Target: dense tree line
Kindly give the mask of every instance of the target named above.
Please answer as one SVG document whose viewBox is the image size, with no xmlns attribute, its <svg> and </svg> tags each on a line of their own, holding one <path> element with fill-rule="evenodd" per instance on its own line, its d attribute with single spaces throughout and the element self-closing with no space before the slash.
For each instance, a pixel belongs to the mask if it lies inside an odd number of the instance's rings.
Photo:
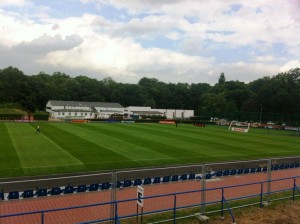
<svg viewBox="0 0 300 224">
<path fill-rule="evenodd" d="M 153 108 L 175 108 L 194 109 L 196 115 L 205 115 L 213 117 L 219 116 L 224 116 L 235 113 L 236 119 L 241 118 L 241 113 L 260 113 L 263 109 L 264 114 L 269 113 L 276 113 L 285 115 L 290 114 L 300 114 L 300 69 L 298 68 L 269 77 L 264 77 L 249 83 L 237 81 L 226 81 L 225 73 L 221 73 L 217 83 L 213 86 L 206 83 L 197 83 L 193 84 L 181 83 L 165 83 L 153 78 L 141 78 L 137 84 L 118 83 L 110 78 L 98 80 L 83 76 L 71 77 L 63 73 L 57 72 L 51 75 L 42 72 L 36 75 L 26 75 L 18 69 L 13 67 L 8 67 L 0 71 L 0 104 L 5 105 L 15 103 L 19 104 L 28 111 L 44 110 L 47 101 L 51 99 L 56 100 L 90 101 L 107 102 L 117 102 L 125 106 L 149 106 Z"/>
</svg>

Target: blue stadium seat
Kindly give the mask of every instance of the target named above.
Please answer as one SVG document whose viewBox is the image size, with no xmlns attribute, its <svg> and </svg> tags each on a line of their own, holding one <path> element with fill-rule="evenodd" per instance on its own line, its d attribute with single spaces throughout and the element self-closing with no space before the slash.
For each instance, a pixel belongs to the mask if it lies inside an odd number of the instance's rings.
<svg viewBox="0 0 300 224">
<path fill-rule="evenodd" d="M 223 175 L 223 171 L 217 171 L 215 175 L 218 177 L 222 176 Z"/>
<path fill-rule="evenodd" d="M 134 186 L 142 185 L 142 181 L 139 177 L 138 179 L 135 179 L 133 185 Z"/>
<path fill-rule="evenodd" d="M 164 183 L 169 182 L 170 182 L 170 176 L 164 176 L 163 178 L 163 182 L 166 182 Z"/>
<path fill-rule="evenodd" d="M 77 192 L 86 192 L 87 190 L 87 186 L 85 185 L 78 185 L 77 190 Z"/>
<path fill-rule="evenodd" d="M 64 194 L 69 194 L 74 193 L 74 187 L 72 186 L 66 186 L 64 190 L 63 191 Z"/>
<path fill-rule="evenodd" d="M 123 188 L 124 187 L 124 183 L 120 181 L 117 181 L 117 188 Z"/>
<path fill-rule="evenodd" d="M 230 175 L 236 175 L 237 174 L 237 170 L 234 169 L 230 171 Z"/>
<path fill-rule="evenodd" d="M 250 173 L 255 173 L 256 172 L 256 168 L 251 168 L 250 171 Z"/>
<path fill-rule="evenodd" d="M 161 182 L 161 177 L 156 176 L 158 177 L 154 177 L 153 183 L 156 184 Z"/>
<path fill-rule="evenodd" d="M 273 168 L 274 170 L 278 170 L 279 168 L 278 164 L 277 166 L 276 164 Z"/>
<path fill-rule="evenodd" d="M 39 197 L 42 196 L 47 196 L 48 192 L 47 193 L 47 189 L 38 189 L 35 194 L 36 195 Z"/>
<path fill-rule="evenodd" d="M 223 176 L 228 176 L 230 174 L 229 170 L 225 170 L 223 173 Z"/>
<path fill-rule="evenodd" d="M 197 175 L 195 179 L 200 180 L 202 179 L 202 176 L 201 175 Z"/>
<path fill-rule="evenodd" d="M 290 168 L 290 164 L 285 164 L 284 169 L 289 169 Z"/>
<path fill-rule="evenodd" d="M 279 167 L 279 169 L 284 169 L 285 168 L 285 164 L 281 164 Z"/>
<path fill-rule="evenodd" d="M 245 175 L 246 174 L 250 173 L 250 168 L 245 168 L 244 171 Z"/>
<path fill-rule="evenodd" d="M 264 172 L 265 172 L 269 169 L 267 167 L 263 167 L 262 170 Z"/>
<path fill-rule="evenodd" d="M 97 191 L 99 187 L 99 185 L 97 184 L 90 184 L 90 186 L 88 188 L 89 191 Z"/>
<path fill-rule="evenodd" d="M 243 174 L 244 170 L 245 169 L 240 168 L 239 170 L 238 168 L 237 174 Z"/>
<path fill-rule="evenodd" d="M 195 178 L 195 173 L 191 173 L 190 175 L 189 173 L 189 178 L 187 179 L 191 180 L 194 180 Z"/>
<path fill-rule="evenodd" d="M 152 182 L 151 178 L 145 178 L 144 181 L 143 185 L 144 183 L 144 185 L 148 185 L 152 183 Z"/>
<path fill-rule="evenodd" d="M 31 198 L 35 195 L 34 194 L 33 190 L 26 190 L 22 193 L 21 197 L 26 198 Z"/>
<path fill-rule="evenodd" d="M 0 200 L 4 200 L 4 193 L 2 192 L 0 192 Z"/>
<path fill-rule="evenodd" d="M 212 177 L 213 176 L 209 173 L 207 174 L 206 174 L 205 178 L 207 179 L 211 179 Z"/>
<path fill-rule="evenodd" d="M 261 172 L 262 171 L 262 167 L 257 167 L 256 170 L 256 172 Z"/>
<path fill-rule="evenodd" d="M 290 166 L 290 168 L 295 168 L 295 163 L 291 163 Z"/>
<path fill-rule="evenodd" d="M 178 175 L 174 175 L 171 177 L 171 181 L 174 182 L 178 181 Z"/>
<path fill-rule="evenodd" d="M 59 187 L 55 187 L 51 189 L 48 193 L 51 195 L 59 195 L 63 192 L 62 191 Z"/>
<path fill-rule="evenodd" d="M 105 182 L 101 184 L 101 190 L 103 190 L 110 189 L 110 185 L 111 187 L 110 183 L 106 182 Z M 124 183 L 124 188 L 125 186 L 125 184 L 126 180 Z M 130 186 L 131 186 L 131 185 L 130 184 Z"/>
<path fill-rule="evenodd" d="M 296 168 L 300 167 L 300 163 L 298 162 L 296 162 L 295 165 Z"/>
<path fill-rule="evenodd" d="M 124 183 L 123 187 L 124 185 L 124 187 L 128 187 L 132 186 L 133 183 L 132 180 L 125 180 Z M 108 189 L 107 187 L 106 189 Z"/>
<path fill-rule="evenodd" d="M 17 191 L 12 191 L 11 193 L 10 191 L 7 198 L 10 199 L 19 199 L 19 192 Z"/>
<path fill-rule="evenodd" d="M 187 174 L 183 174 L 180 176 L 180 180 L 187 180 Z"/>
</svg>

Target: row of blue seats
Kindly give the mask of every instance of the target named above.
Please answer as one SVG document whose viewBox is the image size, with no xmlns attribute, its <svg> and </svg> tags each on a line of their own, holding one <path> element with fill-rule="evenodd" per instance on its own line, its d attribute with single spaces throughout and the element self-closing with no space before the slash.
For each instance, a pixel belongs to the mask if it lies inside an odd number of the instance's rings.
<svg viewBox="0 0 300 224">
<path fill-rule="evenodd" d="M 224 170 L 217 171 L 210 174 L 211 177 L 216 176 L 216 177 L 232 175 L 240 174 L 257 173 L 261 172 L 265 172 L 269 169 L 266 166 L 264 167 L 256 167 L 240 169 Z M 282 164 L 272 165 L 271 168 L 272 171 L 287 169 L 294 168 L 298 168 L 300 167 L 300 163 L 299 162 L 295 162 L 295 163 Z M 205 177 L 208 179 L 210 178 Z"/>
<path fill-rule="evenodd" d="M 180 181 L 198 179 L 200 179 L 200 176 L 196 176 L 195 172 L 190 174 L 176 175 L 160 177 L 158 176 L 153 178 L 153 179 L 149 177 L 150 178 L 140 179 L 140 178 L 133 180 L 118 181 L 117 184 L 117 188 L 128 187 L 132 186 L 145 185 L 153 184 L 164 183 Z"/>
<path fill-rule="evenodd" d="M 37 191 L 29 190 L 24 191 L 21 195 L 18 191 L 13 191 L 8 193 L 7 199 L 31 198 L 35 196 L 39 197 L 42 196 L 52 195 L 69 194 L 77 192 L 95 191 L 100 190 L 110 189 L 112 187 L 112 183 L 107 182 L 100 184 L 78 185 L 78 187 L 70 186 L 66 186 L 63 190 L 59 187 L 52 188 L 51 190 L 43 189 L 38 189 Z M 134 180 L 129 179 L 122 181 L 117 181 L 117 188 L 129 187 L 133 186 L 154 184 L 181 181 L 199 179 L 203 179 L 201 174 L 190 173 L 192 174 L 172 175 L 161 177 L 158 176 L 153 178 L 148 177 L 144 179 L 138 178 Z M 215 171 L 205 174 L 205 179 L 210 179 L 216 177 L 254 173 L 265 172 L 267 171 L 267 167 L 255 167 L 251 168 L 247 168 Z M 279 170 L 293 168 L 300 168 L 300 162 L 296 162 L 294 163 L 286 164 L 272 165 L 271 170 Z M 4 193 L 0 191 L 0 199 L 4 200 Z"/>
<path fill-rule="evenodd" d="M 255 173 L 268 171 L 267 170 L 267 167 L 259 167 L 255 168 L 251 168 L 237 169 L 239 170 L 234 169 L 230 170 L 218 171 L 210 175 L 218 177 L 225 176 L 241 174 Z"/>
<path fill-rule="evenodd" d="M 295 163 L 284 164 L 276 165 L 272 165 L 271 170 L 278 170 L 285 169 L 294 168 L 298 168 L 300 167 L 300 163 L 299 162 L 295 162 Z"/>
<path fill-rule="evenodd" d="M 179 181 L 179 180 L 183 181 L 185 180 L 202 179 L 202 175 L 201 174 L 197 175 L 193 173 L 188 175 L 184 174 L 180 176 L 179 175 L 165 176 L 163 178 L 159 177 L 155 177 L 154 179 L 150 178 L 145 178 L 144 180 L 140 179 L 130 180 L 126 180 L 122 182 L 120 181 L 117 182 L 117 188 L 127 187 L 141 185 L 155 184 L 163 182 L 163 183 Z M 207 173 L 205 176 L 205 179 L 210 179 L 216 177 L 226 176 L 233 175 L 237 175 L 253 173 L 265 172 L 268 170 L 267 167 L 253 167 L 251 168 L 232 169 L 230 170 L 222 170 L 214 172 Z M 271 166 L 271 170 L 279 170 L 292 168 L 296 168 L 300 167 L 299 161 L 295 163 L 275 165 Z"/>
<path fill-rule="evenodd" d="M 106 182 L 101 184 L 81 185 L 77 187 L 71 186 L 66 186 L 63 190 L 59 187 L 55 187 L 50 190 L 43 188 L 36 190 L 38 191 L 30 190 L 26 190 L 22 193 L 18 191 L 12 191 L 8 193 L 7 199 L 11 200 L 12 199 L 26 198 L 39 197 L 51 195 L 69 194 L 77 192 L 96 191 L 100 190 L 104 190 L 112 188 L 112 183 Z M 189 175 L 185 174 L 180 176 L 178 175 L 160 177 L 156 177 L 153 179 L 149 178 L 141 179 L 135 179 L 134 181 L 130 180 L 121 181 L 117 181 L 117 188 L 129 187 L 132 186 L 154 184 L 163 182 L 164 183 L 178 181 L 178 180 L 199 179 L 199 175 L 197 178 L 195 173 Z M 0 191 L 0 199 L 4 200 L 4 193 Z"/>
<path fill-rule="evenodd" d="M 71 194 L 77 192 L 77 193 L 89 191 L 95 191 L 109 189 L 111 186 L 111 184 L 107 182 L 106 183 L 98 184 L 82 185 L 78 185 L 78 187 L 71 186 L 67 186 L 63 189 L 59 187 L 55 187 L 49 190 L 45 188 L 38 189 L 37 191 L 31 190 L 26 190 L 22 193 L 18 191 L 12 191 L 8 193 L 7 199 L 13 199 L 26 198 L 41 197 L 50 195 Z M 4 194 L 3 192 L 0 192 L 0 199 L 3 200 L 5 199 Z"/>
</svg>

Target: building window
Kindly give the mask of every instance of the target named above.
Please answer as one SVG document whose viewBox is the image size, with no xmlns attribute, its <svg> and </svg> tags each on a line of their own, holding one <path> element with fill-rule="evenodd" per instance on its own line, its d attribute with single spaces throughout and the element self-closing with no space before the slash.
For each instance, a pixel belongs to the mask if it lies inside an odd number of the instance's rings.
<svg viewBox="0 0 300 224">
<path fill-rule="evenodd" d="M 81 116 L 83 116 L 83 113 L 81 113 Z"/>
<path fill-rule="evenodd" d="M 87 116 L 87 113 L 85 113 L 85 116 Z"/>
<path fill-rule="evenodd" d="M 68 115 L 71 116 L 71 112 L 70 111 Z"/>
<path fill-rule="evenodd" d="M 58 116 L 60 116 L 60 112 L 58 112 Z"/>
<path fill-rule="evenodd" d="M 65 114 L 63 111 L 62 115 L 64 116 Z"/>
<path fill-rule="evenodd" d="M 77 113 L 75 113 L 75 116 L 77 116 Z"/>
</svg>

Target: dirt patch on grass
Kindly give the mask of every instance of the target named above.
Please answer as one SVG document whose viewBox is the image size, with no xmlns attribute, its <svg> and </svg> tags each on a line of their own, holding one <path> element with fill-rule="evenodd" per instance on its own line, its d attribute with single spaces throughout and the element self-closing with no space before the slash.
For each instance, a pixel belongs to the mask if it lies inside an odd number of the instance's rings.
<svg viewBox="0 0 300 224">
<path fill-rule="evenodd" d="M 277 202 L 272 204 L 268 207 L 264 207 L 263 209 L 259 209 L 256 207 L 252 207 L 244 209 L 235 210 L 233 211 L 235 218 L 235 222 L 238 224 L 300 224 L 300 201 L 293 202 L 289 201 L 285 201 L 283 202 Z M 233 222 L 231 218 L 227 213 L 224 219 L 216 217 L 212 217 L 209 222 L 209 224 L 229 224 Z M 199 223 L 196 220 L 195 223 Z"/>
</svg>

